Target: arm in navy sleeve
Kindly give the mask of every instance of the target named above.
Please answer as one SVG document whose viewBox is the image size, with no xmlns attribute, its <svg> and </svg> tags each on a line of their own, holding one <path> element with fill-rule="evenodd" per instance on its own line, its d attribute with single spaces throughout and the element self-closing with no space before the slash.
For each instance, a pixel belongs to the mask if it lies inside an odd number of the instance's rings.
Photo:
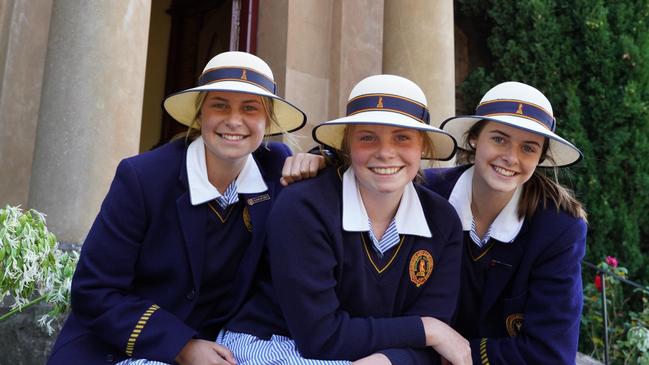
<svg viewBox="0 0 649 365">
<path fill-rule="evenodd" d="M 441 214 L 437 220 L 429 223 L 431 227 L 437 226 L 441 229 L 432 231 L 434 238 L 442 235 L 443 239 L 439 239 L 433 244 L 445 244 L 444 249 L 435 264 L 433 272 L 425 284 L 425 288 L 421 295 L 412 307 L 408 309 L 404 315 L 415 315 L 433 317 L 443 321 L 449 325 L 455 309 L 459 294 L 462 245 L 462 228 L 458 217 L 449 205 L 449 214 L 445 215 Z M 379 351 L 388 357 L 392 364 L 419 365 L 439 364 L 439 355 L 430 348 L 400 348 Z M 436 209 L 437 213 L 442 209 Z"/>
<path fill-rule="evenodd" d="M 118 165 L 116 175 L 99 213 L 83 246 L 79 263 L 72 284 L 71 298 L 72 309 L 83 324 L 102 340 L 118 349 L 128 353 L 127 348 L 129 339 L 138 323 L 144 324 L 136 340 L 134 356 L 172 363 L 183 346 L 195 335 L 195 331 L 174 315 L 157 306 L 154 302 L 132 294 L 139 255 L 139 247 L 144 237 L 147 226 L 149 213 L 145 206 L 141 186 L 136 172 L 127 159 Z"/>
<path fill-rule="evenodd" d="M 474 364 L 483 364 L 481 353 L 481 342 L 486 355 L 485 359 L 492 365 L 503 364 L 574 364 L 578 342 L 580 317 L 583 299 L 581 276 L 581 261 L 585 252 L 585 243 L 587 230 L 586 223 L 580 219 L 572 219 L 572 223 L 558 235 L 538 258 L 530 275 L 530 281 L 523 314 L 524 321 L 520 334 L 515 337 L 476 339 L 470 340 Z"/>
<path fill-rule="evenodd" d="M 306 199 L 300 191 L 294 190 L 279 197 L 269 219 L 267 242 L 270 256 L 273 283 L 277 298 L 291 334 L 301 355 L 308 358 L 355 360 L 371 354 L 381 349 L 397 347 L 425 347 L 425 336 L 420 316 L 416 315 L 391 318 L 373 318 L 353 317 L 341 309 L 335 289 L 339 279 L 335 273 L 338 262 L 334 248 L 334 233 L 327 230 L 333 219 L 340 219 L 339 215 L 323 211 L 317 204 L 341 197 L 334 194 L 330 196 L 317 191 L 309 192 L 314 195 L 319 194 L 317 199 Z"/>
</svg>

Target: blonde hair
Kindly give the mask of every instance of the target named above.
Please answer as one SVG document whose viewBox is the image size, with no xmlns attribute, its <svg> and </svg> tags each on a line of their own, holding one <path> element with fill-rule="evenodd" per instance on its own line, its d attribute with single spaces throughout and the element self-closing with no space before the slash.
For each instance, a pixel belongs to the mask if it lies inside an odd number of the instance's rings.
<svg viewBox="0 0 649 365">
<path fill-rule="evenodd" d="M 549 168 L 553 173 L 551 178 L 545 170 L 536 168 L 529 180 L 523 184 L 523 189 L 518 208 L 518 218 L 531 217 L 538 207 L 540 201 L 543 203 L 543 208 L 546 208 L 548 201 L 552 201 L 558 211 L 563 210 L 575 217 L 587 220 L 587 214 L 583 206 L 575 197 L 571 190 L 561 185 L 558 180 L 558 167 Z M 480 120 L 473 125 L 466 133 L 464 137 L 464 147 L 458 150 L 456 159 L 457 165 L 468 164 L 473 164 L 475 160 L 475 150 L 469 142 L 472 139 L 477 139 L 485 125 L 487 124 L 488 120 Z M 549 142 L 547 138 L 545 138 L 539 163 L 546 159 L 553 161 L 551 156 L 548 154 Z"/>
</svg>

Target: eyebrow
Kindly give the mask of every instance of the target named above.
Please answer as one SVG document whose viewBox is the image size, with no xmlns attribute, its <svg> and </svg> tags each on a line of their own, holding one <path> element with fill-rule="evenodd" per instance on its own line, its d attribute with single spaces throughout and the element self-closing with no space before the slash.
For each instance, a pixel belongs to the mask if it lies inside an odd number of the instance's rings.
<svg viewBox="0 0 649 365">
<path fill-rule="evenodd" d="M 489 131 L 489 133 L 494 133 L 499 134 L 505 137 L 510 138 L 511 138 L 511 136 L 499 130 L 491 130 L 493 131 Z M 523 141 L 523 143 L 533 144 L 539 147 L 542 145 L 535 141 L 530 140 L 528 141 Z"/>
</svg>

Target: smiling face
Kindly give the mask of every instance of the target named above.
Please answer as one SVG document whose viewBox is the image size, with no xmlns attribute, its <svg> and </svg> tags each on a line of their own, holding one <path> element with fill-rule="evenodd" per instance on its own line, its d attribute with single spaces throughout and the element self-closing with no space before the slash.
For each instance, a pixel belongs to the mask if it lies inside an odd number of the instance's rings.
<svg viewBox="0 0 649 365">
<path fill-rule="evenodd" d="M 492 122 L 486 122 L 476 138 L 470 138 L 469 142 L 475 146 L 475 154 L 474 158 L 475 170 L 473 185 L 482 193 L 493 194 L 510 197 L 518 187 L 525 183 L 533 174 L 541 157 L 545 140 L 542 136 L 500 123 Z"/>
<path fill-rule="evenodd" d="M 346 139 L 348 144 L 351 164 L 357 180 L 361 194 L 365 198 L 371 196 L 379 197 L 392 194 L 401 195 L 405 186 L 414 179 L 418 171 L 423 147 L 423 138 L 419 131 L 404 128 L 378 125 L 352 125 L 348 128 Z"/>
<path fill-rule="evenodd" d="M 243 166 L 248 155 L 261 145 L 264 135 L 267 122 L 267 116 L 260 96 L 245 93 L 225 92 L 208 92 L 200 109 L 201 134 L 206 148 L 206 159 L 208 159 L 208 167 L 212 162 Z"/>
</svg>

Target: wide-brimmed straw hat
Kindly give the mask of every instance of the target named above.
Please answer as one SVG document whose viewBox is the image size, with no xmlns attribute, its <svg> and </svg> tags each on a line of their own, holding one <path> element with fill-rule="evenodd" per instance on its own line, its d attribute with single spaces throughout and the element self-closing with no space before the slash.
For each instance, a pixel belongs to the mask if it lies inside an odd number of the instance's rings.
<svg viewBox="0 0 649 365">
<path fill-rule="evenodd" d="M 164 102 L 165 109 L 173 118 L 184 125 L 191 126 L 199 109 L 200 93 L 214 91 L 247 93 L 272 98 L 274 113 L 278 122 L 279 126 L 270 123 L 267 135 L 273 135 L 298 130 L 306 124 L 306 116 L 301 110 L 277 95 L 277 89 L 270 67 L 260 58 L 249 53 L 232 51 L 218 54 L 208 62 L 199 78 L 197 87 L 192 88 L 178 92 L 167 97 Z"/>
<path fill-rule="evenodd" d="M 549 167 L 565 167 L 576 163 L 582 159 L 582 152 L 572 144 L 555 133 L 556 125 L 552 107 L 549 101 L 540 91 L 533 87 L 519 82 L 510 81 L 496 85 L 485 94 L 477 107 L 474 115 L 468 115 L 452 117 L 444 121 L 441 126 L 443 130 L 448 132 L 460 142 L 460 148 L 465 149 L 468 141 L 464 141 L 467 133 L 474 124 L 481 120 L 493 121 L 534 133 L 549 138 L 549 147 L 546 154 L 550 157 L 542 161 L 538 166 Z"/>
<path fill-rule="evenodd" d="M 449 134 L 429 124 L 429 114 L 425 94 L 415 83 L 403 77 L 392 75 L 376 75 L 365 78 L 352 89 L 348 100 L 346 117 L 325 122 L 315 127 L 312 134 L 315 141 L 340 151 L 346 125 L 362 124 L 383 125 L 425 131 L 433 143 L 434 150 L 421 157 L 426 159 L 447 160 L 452 158 L 456 149 L 456 142 Z"/>
</svg>

